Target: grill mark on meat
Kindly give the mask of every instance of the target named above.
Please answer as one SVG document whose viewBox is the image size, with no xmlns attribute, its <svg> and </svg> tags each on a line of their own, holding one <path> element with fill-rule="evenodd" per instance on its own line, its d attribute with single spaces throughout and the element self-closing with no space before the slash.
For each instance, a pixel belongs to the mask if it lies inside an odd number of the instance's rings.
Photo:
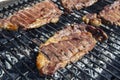
<svg viewBox="0 0 120 80">
<path fill-rule="evenodd" d="M 27 9 L 24 11 L 19 12 L 22 13 L 27 16 L 29 17 L 27 18 L 31 18 L 29 19 L 35 21 L 35 19 L 32 14 L 27 11 Z"/>
<path fill-rule="evenodd" d="M 74 52 L 75 54 L 78 50 L 71 42 L 70 44 L 70 40 L 66 42 L 68 43 L 68 44 L 72 46 L 73 47 L 68 49 L 73 53 L 74 56 Z"/>
<path fill-rule="evenodd" d="M 70 45 L 71 43 L 74 47 L 75 46 L 79 49 L 80 46 L 81 49 L 80 50 L 84 48 L 81 48 L 81 46 L 78 45 L 82 43 L 81 42 L 77 42 L 80 40 L 76 41 L 72 40 L 71 42 L 70 40 Z M 78 51 L 77 50 L 77 52 L 78 52 Z"/>
<path fill-rule="evenodd" d="M 34 21 L 34 20 L 23 13 L 22 12 L 17 14 L 23 19 L 23 17 L 28 24 L 29 24 Z"/>
<path fill-rule="evenodd" d="M 15 22 L 14 23 L 18 24 L 18 26 L 27 26 L 28 23 L 18 15 L 14 16 L 16 15 L 12 16 L 11 21 L 11 22 Z"/>
<path fill-rule="evenodd" d="M 20 25 L 21 26 L 26 25 L 27 27 L 29 23 L 25 20 L 24 21 L 24 17 L 23 19 L 19 14 L 17 16 L 18 22 Z"/>
<path fill-rule="evenodd" d="M 56 56 L 48 50 L 51 50 L 47 47 L 44 47 L 39 49 L 43 50 L 41 51 L 44 52 L 47 56 L 48 54 L 48 56 L 50 60 L 51 61 L 56 62 L 60 61 L 57 56 Z"/>
<path fill-rule="evenodd" d="M 68 39 L 64 44 L 66 44 L 66 45 L 68 49 L 72 54 L 73 56 L 73 50 L 75 47 L 69 43 Z"/>
<path fill-rule="evenodd" d="M 39 14 L 37 10 L 34 8 L 30 9 L 27 9 L 30 14 L 31 12 L 31 14 L 36 20 L 39 16 L 37 15 Z"/>
<path fill-rule="evenodd" d="M 65 54 L 64 55 L 64 50 L 61 49 L 61 52 L 58 51 L 58 47 L 55 47 L 53 44 L 52 47 L 54 47 L 55 51 L 56 49 L 55 54 L 61 58 L 58 59 L 63 60 L 65 59 L 66 61 L 67 58 Z M 61 42 L 60 41 L 59 46 L 63 46 Z"/>
<path fill-rule="evenodd" d="M 54 44 L 51 45 L 51 50 L 55 56 L 57 56 L 59 60 L 61 60 L 60 57 L 59 52 L 58 54 L 56 47 L 55 49 Z"/>
<path fill-rule="evenodd" d="M 50 47 L 49 51 L 57 57 L 59 61 L 63 60 L 61 59 L 62 57 L 57 50 L 56 52 L 55 50 L 52 46 L 54 43 L 48 46 Z"/>
<path fill-rule="evenodd" d="M 66 57 L 66 59 L 70 58 L 72 54 L 67 48 L 69 48 L 65 45 L 69 45 L 65 43 L 67 42 L 61 42 L 62 43 L 60 43 L 62 47 L 63 45 L 63 49 L 62 52 Z"/>
<path fill-rule="evenodd" d="M 37 13 L 38 13 L 37 18 L 40 18 L 41 17 L 41 13 L 42 11 L 38 9 L 40 8 L 38 7 L 39 8 L 35 7 L 34 7 Z M 40 11 L 41 11 L 41 12 L 40 12 Z"/>
<path fill-rule="evenodd" d="M 66 59 L 65 55 L 61 53 L 61 52 L 63 48 L 61 47 L 59 46 L 61 46 L 61 42 L 59 42 L 59 44 L 54 43 L 53 46 L 57 48 L 56 53 L 55 54 L 60 57 L 58 58 L 61 60 Z"/>
</svg>

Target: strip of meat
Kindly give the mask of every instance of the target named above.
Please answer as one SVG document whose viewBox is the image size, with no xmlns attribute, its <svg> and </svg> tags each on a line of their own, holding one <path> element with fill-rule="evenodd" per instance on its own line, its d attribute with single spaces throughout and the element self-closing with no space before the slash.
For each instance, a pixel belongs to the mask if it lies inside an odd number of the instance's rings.
<svg viewBox="0 0 120 80">
<path fill-rule="evenodd" d="M 103 31 L 98 28 L 96 28 L 92 26 L 84 24 L 70 24 L 72 25 L 66 26 L 66 28 L 57 32 L 56 33 L 54 36 L 47 40 L 47 42 L 46 42 L 40 46 L 40 48 L 38 56 L 37 55 L 36 65 L 41 74 L 47 75 L 51 75 L 52 74 L 57 70 L 64 67 L 71 62 L 75 62 L 76 61 L 86 54 L 87 53 L 93 49 L 96 44 L 97 41 L 102 41 L 106 39 L 106 35 Z M 47 56 L 49 57 L 44 56 L 46 55 L 47 54 Z M 43 53 L 47 53 L 46 54 L 45 54 Z"/>
<path fill-rule="evenodd" d="M 81 9 L 85 7 L 91 6 L 93 4 L 99 0 L 61 0 L 61 2 L 64 8 L 69 12 L 70 12 L 74 9 L 80 10 Z"/>
<path fill-rule="evenodd" d="M 37 5 L 34 5 L 31 7 L 26 8 L 15 13 L 9 17 L 5 19 L 1 19 L 0 22 L 0 28 L 11 30 L 17 30 L 18 28 L 22 28 L 26 30 L 26 29 L 37 28 L 41 26 L 51 22 L 52 23 L 56 23 L 59 19 L 60 15 L 61 17 L 62 11 L 58 9 L 57 5 L 55 5 L 52 1 L 48 0 L 44 0 L 46 1 L 40 1 L 42 2 L 35 4 Z"/>
<path fill-rule="evenodd" d="M 101 17 L 106 21 L 110 22 L 112 24 L 119 25 L 120 27 L 120 0 L 118 0 L 113 3 L 113 4 L 105 6 L 103 10 L 99 13 L 100 17 Z"/>
</svg>

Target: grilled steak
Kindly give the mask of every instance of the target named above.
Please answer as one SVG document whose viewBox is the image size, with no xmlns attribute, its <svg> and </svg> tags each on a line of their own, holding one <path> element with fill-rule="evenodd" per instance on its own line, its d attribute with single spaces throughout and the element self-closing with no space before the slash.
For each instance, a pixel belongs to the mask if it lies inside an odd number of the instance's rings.
<svg viewBox="0 0 120 80">
<path fill-rule="evenodd" d="M 120 0 L 118 0 L 113 3 L 113 4 L 105 6 L 103 10 L 99 13 L 100 17 L 101 17 L 106 21 L 110 22 L 112 24 L 119 25 L 120 27 Z"/>
<path fill-rule="evenodd" d="M 47 0 L 46 0 L 44 1 L 43 1 L 34 5 L 31 7 L 26 8 L 17 12 L 11 16 L 5 19 L 1 19 L 0 22 L 0 28 L 2 28 L 10 30 L 15 30 L 19 28 L 19 27 L 25 29 L 27 29 L 36 28 L 48 23 L 53 22 L 51 23 L 56 23 L 59 19 L 60 15 L 61 17 L 62 11 L 61 12 L 55 4 L 51 1 Z"/>
<path fill-rule="evenodd" d="M 68 63 L 77 61 L 79 59 L 87 53 L 93 49 L 97 41 L 101 41 L 106 39 L 106 34 L 101 30 L 92 26 L 91 26 L 84 24 L 73 24 L 69 26 L 68 26 L 64 29 L 60 31 L 59 31 L 52 37 L 46 42 L 40 46 L 39 54 L 38 54 L 36 62 L 36 65 L 41 74 L 47 75 L 51 75 L 52 74 L 57 70 L 66 66 Z"/>
<path fill-rule="evenodd" d="M 64 8 L 69 12 L 70 12 L 74 9 L 80 10 L 81 9 L 85 7 L 91 6 L 93 4 L 99 0 L 61 0 L 61 2 Z"/>
</svg>

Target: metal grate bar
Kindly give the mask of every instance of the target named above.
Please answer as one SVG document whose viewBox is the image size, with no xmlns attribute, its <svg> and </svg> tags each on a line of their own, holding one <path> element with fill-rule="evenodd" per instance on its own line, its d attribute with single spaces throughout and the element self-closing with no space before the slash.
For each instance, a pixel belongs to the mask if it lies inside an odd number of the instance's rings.
<svg viewBox="0 0 120 80">
<path fill-rule="evenodd" d="M 117 35 L 113 33 L 111 34 L 112 33 L 108 34 L 110 37 L 111 39 L 111 37 L 115 39 L 116 40 L 120 41 L 120 38 L 113 35 Z M 112 41 L 113 43 L 115 42 L 110 39 L 109 40 Z M 120 45 L 120 44 L 116 42 L 117 45 Z M 106 31 L 106 30 L 105 29 L 105 31 Z"/>
<path fill-rule="evenodd" d="M 24 64 L 26 68 L 34 74 L 36 73 L 24 62 L 20 59 L 19 58 L 15 53 L 10 50 L 8 50 L 12 56 L 13 54 L 14 58 L 15 56 L 17 60 L 18 58 L 18 62 L 19 61 L 23 64 Z M 3 46 L 6 46 L 1 43 L 0 44 Z"/>
<path fill-rule="evenodd" d="M 3 67 L 1 59 L 1 55 L 0 57 L 0 62 L 1 60 L 0 64 L 0 68 L 11 78 L 9 79 L 13 79 L 13 78 L 5 68 L 6 67 Z"/>
<path fill-rule="evenodd" d="M 80 80 L 82 80 L 81 77 L 77 76 L 74 72 L 67 68 L 65 69 L 69 70 L 67 71 L 71 73 Z"/>
<path fill-rule="evenodd" d="M 80 60 L 80 62 L 81 62 L 87 66 L 92 70 L 94 71 L 102 77 L 107 80 L 109 80 L 106 76 L 100 73 L 96 70 L 91 67 L 90 65 L 85 63 L 84 61 Z"/>
<path fill-rule="evenodd" d="M 17 37 L 13 37 L 18 40 L 19 40 L 20 43 L 26 46 L 28 45 L 24 43 L 22 42 L 24 41 L 20 41 L 22 40 L 18 38 L 20 37 L 15 38 Z M 33 72 L 34 73 L 36 72 L 32 71 L 28 66 L 26 68 Z M 29 47 L 28 48 L 32 50 L 30 51 L 35 51 Z M 54 79 L 53 76 L 52 79 Z M 32 61 L 31 60 L 31 62 L 32 62 Z"/>
<path fill-rule="evenodd" d="M 12 64 L 7 58 L 2 55 L 1 56 L 2 58 L 8 62 L 11 66 L 15 68 L 18 73 L 26 80 L 28 79 L 18 70 L 20 69 L 16 69 L 18 68 Z"/>
<path fill-rule="evenodd" d="M 31 59 L 30 56 L 29 56 L 25 53 L 17 46 L 16 45 L 13 41 L 14 41 L 14 38 L 10 40 L 7 38 L 9 37 L 7 37 L 3 34 L 0 32 L 1 35 L 10 42 L 22 53 L 29 59 Z"/>
<path fill-rule="evenodd" d="M 32 68 L 28 67 L 28 65 L 22 61 L 14 54 L 16 53 L 11 54 L 13 55 L 18 59 L 20 60 L 18 61 L 20 61 L 24 64 L 26 68 L 34 74 L 36 73 L 32 70 L 30 69 Z M 22 41 L 19 42 L 22 42 L 21 44 L 23 44 L 26 46 L 28 44 L 24 44 Z M 18 39 L 19 40 L 19 38 L 14 37 L 14 39 Z M 29 47 L 28 47 L 28 48 L 32 49 Z M 20 72 L 19 70 L 18 74 Z M 54 79 L 53 76 L 52 79 Z M 12 53 L 11 50 L 10 52 Z M 25 79 L 27 80 L 27 78 Z M 4 46 L 4 45 L 3 44 L 3 46 Z M 32 50 L 33 52 L 33 49 Z M 5 60 L 6 60 L 6 59 L 5 58 Z M 9 62 L 10 62 L 10 61 L 9 60 Z M 31 62 L 32 62 L 32 61 L 31 60 Z M 12 63 L 11 62 L 11 64 L 12 64 Z M 22 76 L 23 78 L 23 75 Z"/>
<path fill-rule="evenodd" d="M 29 47 L 28 46 L 27 44 L 23 43 L 23 41 L 21 41 L 21 39 L 17 37 L 17 38 L 14 39 L 18 39 L 22 45 L 23 44 L 25 46 L 26 46 L 30 49 L 32 50 L 30 51 L 35 51 Z M 70 79 L 67 79 L 63 74 L 62 76 L 64 77 L 68 80 Z M 30 33 L 34 36 L 34 33 L 33 35 L 31 31 Z M 61 74 L 61 72 L 59 70 L 58 72 Z M 31 41 L 33 40 L 28 39 Z M 42 35 L 41 33 L 40 35 Z M 44 36 L 45 36 L 45 35 L 44 34 Z M 40 41 L 40 40 L 39 39 L 39 41 Z M 33 41 L 33 43 L 34 43 L 34 42 Z M 42 43 L 42 42 L 41 41 L 41 43 Z M 36 43 L 35 42 L 35 44 L 36 44 Z M 38 45 L 39 45 L 39 44 L 38 43 Z"/>
<path fill-rule="evenodd" d="M 74 64 L 76 63 L 71 62 L 71 64 L 77 68 L 78 68 L 78 70 L 82 71 L 84 73 L 88 76 L 93 80 L 97 80 L 92 77 L 92 76 L 85 72 L 76 65 Z M 95 70 L 92 68 L 91 68 L 91 69 Z M 85 63 L 84 62 L 84 64 L 85 64 Z M 90 68 L 90 67 L 89 66 L 89 68 Z M 98 72 L 98 74 L 99 74 L 99 73 Z M 104 77 L 104 76 L 103 75 L 103 77 Z M 106 77 L 105 76 L 105 78 L 106 78 Z"/>
<path fill-rule="evenodd" d="M 118 76 L 107 69 L 102 67 L 102 66 L 98 64 L 92 60 L 87 56 L 85 55 L 84 57 L 88 59 L 93 63 L 94 63 L 98 66 L 106 71 L 117 78 L 118 79 L 120 79 L 120 76 Z M 90 54 L 92 53 L 91 51 Z"/>
<path fill-rule="evenodd" d="M 104 54 L 102 54 L 102 52 L 100 50 L 98 50 L 99 48 L 98 49 L 96 47 L 94 49 L 95 51 L 99 51 L 99 53 L 101 53 L 101 55 L 104 55 L 106 57 L 110 59 L 119 65 L 120 65 L 120 63 L 119 62 Z M 100 46 L 99 46 L 100 47 Z M 102 47 L 101 48 L 102 48 Z"/>
<path fill-rule="evenodd" d="M 118 55 L 114 53 L 110 50 L 98 44 L 99 46 L 108 51 L 118 58 L 120 58 L 119 55 Z"/>
<path fill-rule="evenodd" d="M 83 61 L 82 60 L 81 58 L 79 61 L 84 64 L 84 65 L 88 67 L 92 70 L 94 71 L 106 80 L 109 80 L 107 77 L 102 74 L 101 74 L 94 69 Z"/>
<path fill-rule="evenodd" d="M 67 77 L 59 70 L 57 70 L 58 73 L 63 76 L 65 80 L 69 80 L 71 79 Z"/>
<path fill-rule="evenodd" d="M 95 52 L 92 52 L 90 53 L 98 59 L 102 61 L 110 66 L 120 72 L 120 69 L 119 69 L 116 67 L 107 62 L 101 58 L 99 57 L 95 54 L 93 53 Z"/>
<path fill-rule="evenodd" d="M 34 43 L 28 36 L 27 37 L 25 33 L 20 32 L 23 36 L 33 43 Z M 36 46 L 38 46 L 40 45 L 35 43 Z"/>
</svg>

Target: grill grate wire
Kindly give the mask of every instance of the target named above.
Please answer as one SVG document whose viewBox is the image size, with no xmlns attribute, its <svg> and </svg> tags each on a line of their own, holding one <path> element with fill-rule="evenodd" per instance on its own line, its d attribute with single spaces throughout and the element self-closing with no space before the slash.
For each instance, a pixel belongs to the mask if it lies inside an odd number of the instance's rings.
<svg viewBox="0 0 120 80">
<path fill-rule="evenodd" d="M 84 9 L 86 10 L 74 11 L 74 13 L 69 15 L 66 18 L 66 15 L 63 15 L 58 23 L 59 24 L 48 24 L 38 29 L 36 29 L 28 31 L 18 31 L 17 33 L 15 32 L 6 31 L 4 30 L 0 32 L 0 39 L 2 38 L 5 39 L 2 43 L 0 40 L 0 45 L 4 48 L 4 51 L 1 52 L 3 52 L 7 51 L 11 53 L 8 53 L 17 58 L 18 60 L 18 61 L 22 63 L 25 66 L 26 70 L 27 73 L 25 74 L 22 73 L 21 69 L 17 68 L 7 57 L 0 53 L 0 58 L 1 62 L 0 67 L 0 71 L 1 69 L 4 71 L 5 75 L 2 77 L 0 78 L 4 80 L 4 76 L 6 76 L 6 75 L 10 77 L 9 79 L 17 79 L 28 80 L 28 77 L 25 76 L 31 72 L 33 73 L 31 74 L 35 74 L 33 78 L 36 78 L 36 80 L 43 79 L 43 80 L 47 78 L 50 79 L 55 79 L 56 75 L 41 77 L 43 76 L 39 76 L 39 73 L 35 73 L 37 72 L 35 65 L 35 59 L 32 57 L 38 54 L 34 52 L 37 52 L 38 50 L 38 46 L 44 42 L 57 31 L 60 29 L 65 28 L 63 27 L 67 22 L 67 24 L 75 22 L 79 22 L 81 21 L 80 18 L 84 15 L 85 15 L 84 11 L 92 12 L 92 10 L 90 9 Z M 111 80 L 114 79 L 114 78 L 119 80 L 120 78 L 119 76 L 120 74 L 116 74 L 109 70 L 110 69 L 105 68 L 96 62 L 97 61 L 92 60 L 90 56 L 92 56 L 103 62 L 109 66 L 114 69 L 118 72 L 120 72 L 119 68 L 115 66 L 111 63 L 109 63 L 97 55 L 97 53 L 99 53 L 107 58 L 108 58 L 119 65 L 120 65 L 120 64 L 118 60 L 114 59 L 109 56 L 105 54 L 101 51 L 98 49 L 104 49 L 119 59 L 120 59 L 120 54 L 119 56 L 120 50 L 113 46 L 106 42 L 110 41 L 111 43 L 115 43 L 116 45 L 120 46 L 119 32 L 117 30 L 118 27 L 115 27 L 111 26 L 112 29 L 108 29 L 110 28 L 105 25 L 100 26 L 108 33 L 113 33 L 111 34 L 107 34 L 111 37 L 108 39 L 108 41 L 101 44 L 98 43 L 94 50 L 90 52 L 90 54 L 85 55 L 82 59 L 75 63 L 72 63 L 65 68 L 66 72 L 64 73 L 63 72 L 65 71 L 59 70 L 54 74 L 56 74 L 60 75 L 58 79 L 64 79 L 68 80 L 73 79 L 78 80 L 82 80 L 84 76 L 80 76 L 73 71 L 71 70 L 75 68 L 74 67 L 78 69 L 78 71 L 79 71 L 86 76 L 87 76 L 87 79 L 85 78 L 83 79 L 87 80 L 97 80 L 97 78 L 95 78 L 77 65 L 75 65 L 79 62 L 84 65 L 86 66 L 97 74 L 105 80 L 110 80 L 106 75 L 102 74 L 85 62 L 84 59 L 86 59 L 90 61 L 90 62 L 104 70 L 107 73 L 113 76 L 111 79 Z M 27 4 L 32 5 L 32 4 L 41 1 L 39 0 L 32 0 L 34 1 L 28 0 L 26 0 L 24 1 L 9 7 L 5 8 L 3 8 L 0 12 L 2 12 L 3 16 L 0 16 L 1 18 L 6 17 L 13 11 L 19 11 L 17 10 L 27 6 Z M 13 76 L 5 66 L 4 64 L 4 60 L 12 66 L 15 70 L 15 72 L 19 74 L 18 76 L 14 77 Z M 30 54 L 32 54 L 32 55 L 28 55 L 28 53 L 22 50 L 20 46 L 22 46 L 29 49 L 30 50 Z M 18 55 L 15 54 L 18 54 L 14 52 L 15 48 L 21 55 L 23 55 L 25 59 L 20 59 Z M 118 51 L 118 54 L 115 53 L 108 48 L 105 47 L 104 44 L 109 46 L 113 48 L 114 50 Z M 72 75 L 70 76 L 74 76 L 72 78 L 70 77 L 65 76 L 65 73 Z M 116 38 L 114 39 L 118 40 L 118 43 L 110 39 L 111 38 Z M 106 3 L 107 4 L 112 2 L 107 0 L 102 3 Z M 9 34 L 15 34 L 11 36 L 13 37 L 9 37 L 8 33 Z M 99 4 L 95 4 L 100 7 L 103 5 Z M 11 49 L 8 48 L 11 48 L 7 45 L 13 45 Z M 17 9 L 13 8 L 15 10 L 12 10 L 12 7 L 17 7 Z M 61 9 L 63 9 L 58 3 L 57 1 L 57 3 Z M 32 63 L 33 67 L 29 67 Z M 114 35 L 116 35 L 119 37 L 114 37 Z M 28 62 L 25 61 L 25 60 L 29 61 L 29 65 Z M 78 15 L 79 17 L 79 18 L 75 16 Z M 19 5 L 21 6 L 16 6 Z M 71 66 L 70 68 L 68 67 Z M 73 19 L 74 17 L 74 21 Z M 44 33 L 45 31 L 45 35 Z M 32 51 L 33 53 L 31 53 Z M 24 5 L 26 6 L 23 6 Z M 76 78 L 73 78 L 74 77 Z"/>
</svg>

